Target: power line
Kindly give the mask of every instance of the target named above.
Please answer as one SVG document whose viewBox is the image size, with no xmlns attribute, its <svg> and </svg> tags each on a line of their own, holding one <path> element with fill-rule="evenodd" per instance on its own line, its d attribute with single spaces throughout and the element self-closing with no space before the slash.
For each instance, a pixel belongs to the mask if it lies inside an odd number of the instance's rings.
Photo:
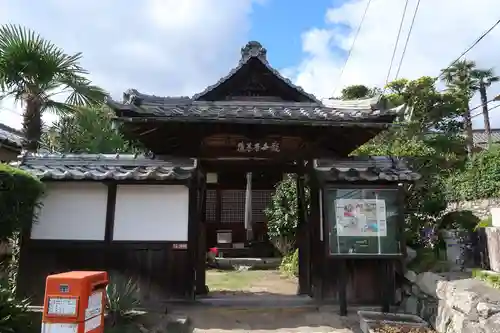
<svg viewBox="0 0 500 333">
<path fill-rule="evenodd" d="M 389 67 L 384 86 L 384 93 L 389 80 L 389 79 L 394 60 L 399 42 L 400 37 L 405 18 L 409 0 L 406 0 L 404 8 L 402 17 L 400 23 L 396 39 L 391 59 Z"/>
<path fill-rule="evenodd" d="M 473 108 L 468 110 L 469 112 L 472 111 L 473 111 L 483 106 L 483 105 L 487 105 L 492 102 L 495 101 L 495 98 L 489 100 L 485 103 L 482 103 L 478 105 Z"/>
<path fill-rule="evenodd" d="M 348 54 L 342 68 L 341 69 L 337 82 L 336 87 L 333 92 L 333 96 L 331 97 L 334 97 L 340 85 L 340 81 L 342 77 L 347 64 L 350 58 L 356 42 L 362 27 L 368 11 L 371 1 L 372 0 L 368 0 L 363 14 L 361 20 L 359 24 L 352 43 L 348 52 Z"/>
<path fill-rule="evenodd" d="M 471 50 L 499 24 L 500 24 L 500 19 L 495 23 L 485 32 L 478 38 L 477 37 L 476 41 L 463 52 L 448 66 L 444 69 L 443 69 L 439 75 L 435 80 L 437 81 L 443 74 L 443 73 L 454 65 L 466 54 Z"/>
<path fill-rule="evenodd" d="M 470 119 L 478 117 L 483 115 L 483 113 L 481 112 L 478 113 L 470 117 Z M 490 110 L 495 110 L 495 109 L 500 107 L 500 104 L 498 104 L 493 107 L 488 109 L 488 112 L 492 111 Z M 480 107 L 484 105 L 482 105 L 482 104 L 478 106 Z"/>
<path fill-rule="evenodd" d="M 406 52 L 409 41 L 412 31 L 415 21 L 419 9 L 420 1 L 421 0 L 418 0 L 415 8 L 414 11 L 412 19 L 407 36 L 405 43 L 400 60 L 396 74 L 394 80 L 398 78 L 402 65 Z"/>
</svg>

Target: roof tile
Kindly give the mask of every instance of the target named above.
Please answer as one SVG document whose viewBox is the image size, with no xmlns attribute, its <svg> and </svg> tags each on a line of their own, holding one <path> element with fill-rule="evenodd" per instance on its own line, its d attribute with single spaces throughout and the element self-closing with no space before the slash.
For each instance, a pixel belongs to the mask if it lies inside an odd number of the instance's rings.
<svg viewBox="0 0 500 333">
<path fill-rule="evenodd" d="M 46 180 L 93 180 L 97 181 L 106 180 L 133 180 L 137 181 L 146 180 L 182 180 L 190 178 L 196 163 L 194 159 L 178 160 L 152 159 L 142 155 L 118 154 L 114 155 L 104 154 L 39 154 L 25 153 L 19 161 L 11 164 L 41 179 Z"/>
<path fill-rule="evenodd" d="M 3 124 L 0 124 L 0 143 L 3 143 L 16 148 L 21 149 L 23 141 L 23 137 L 21 133 L 17 130 L 7 126 Z"/>
<path fill-rule="evenodd" d="M 415 181 L 421 178 L 420 174 L 414 172 L 407 167 L 404 160 L 388 157 L 375 157 L 363 158 L 357 157 L 343 160 L 317 160 L 315 168 L 324 179 L 331 181 L 346 181 L 350 182 L 359 181 L 370 181 L 407 182 Z"/>
<path fill-rule="evenodd" d="M 400 109 L 378 110 L 366 107 L 362 109 L 339 109 L 315 105 L 311 103 L 291 102 L 248 102 L 234 101 L 212 102 L 192 101 L 183 105 L 171 105 L 158 103 L 149 103 L 145 101 L 139 105 L 130 104 L 126 105 L 117 103 L 110 100 L 107 102 L 116 109 L 125 110 L 138 116 L 149 117 L 155 117 L 176 120 L 197 119 L 201 118 L 206 119 L 221 120 L 235 118 L 242 118 L 251 120 L 270 119 L 274 120 L 319 121 L 358 121 L 374 119 L 384 115 L 391 116 L 395 116 L 399 113 Z"/>
</svg>

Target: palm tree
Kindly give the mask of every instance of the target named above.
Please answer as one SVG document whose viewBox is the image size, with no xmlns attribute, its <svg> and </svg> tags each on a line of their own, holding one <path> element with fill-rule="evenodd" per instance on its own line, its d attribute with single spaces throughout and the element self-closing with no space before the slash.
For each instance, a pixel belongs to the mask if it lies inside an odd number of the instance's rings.
<svg viewBox="0 0 500 333">
<path fill-rule="evenodd" d="M 11 97 L 23 106 L 23 129 L 25 137 L 25 149 L 32 151 L 37 151 L 42 133 L 42 114 L 47 111 L 62 115 L 69 114 L 75 111 L 79 106 L 86 105 L 94 106 L 103 103 L 105 96 L 104 91 L 90 82 L 85 76 L 89 73 L 78 64 L 82 57 L 81 53 L 69 55 L 59 48 L 33 31 L 16 25 L 2 25 L 0 29 L 0 93 L 0 98 Z M 61 102 L 54 99 L 58 95 L 67 95 L 65 101 Z"/>
<path fill-rule="evenodd" d="M 491 145 L 491 129 L 488 106 L 487 89 L 493 83 L 500 81 L 500 77 L 494 75 L 494 69 L 478 69 L 475 62 L 464 59 L 457 62 L 448 68 L 442 71 L 443 81 L 451 88 L 461 93 L 467 101 L 466 106 L 466 110 L 464 113 L 465 125 L 467 134 L 468 148 L 470 153 L 472 146 L 472 127 L 469 103 L 475 92 L 479 91 L 481 99 L 485 132 L 488 138 L 489 145 Z"/>
<path fill-rule="evenodd" d="M 477 85 L 477 81 L 473 74 L 476 67 L 475 62 L 464 59 L 457 62 L 445 69 L 441 71 L 441 75 L 442 79 L 450 89 L 458 93 L 463 100 L 463 108 L 462 112 L 464 119 L 464 125 L 466 132 L 466 144 L 469 154 L 472 154 L 473 142 L 473 136 L 471 115 L 470 108 L 470 100 L 473 96 Z"/>
<path fill-rule="evenodd" d="M 477 88 L 480 94 L 482 107 L 482 111 L 484 120 L 484 125 L 485 133 L 488 139 L 488 146 L 490 147 L 492 143 L 491 130 L 489 115 L 488 105 L 487 88 L 491 86 L 491 84 L 500 81 L 500 77 L 495 75 L 493 69 L 488 69 L 484 70 L 478 69 L 474 71 L 473 76 L 477 79 L 478 83 Z"/>
</svg>

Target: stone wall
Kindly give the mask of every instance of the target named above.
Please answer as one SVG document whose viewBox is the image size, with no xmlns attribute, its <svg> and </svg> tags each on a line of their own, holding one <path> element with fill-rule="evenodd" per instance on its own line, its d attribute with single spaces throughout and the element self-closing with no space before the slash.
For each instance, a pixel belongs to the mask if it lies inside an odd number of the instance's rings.
<svg viewBox="0 0 500 333">
<path fill-rule="evenodd" d="M 489 265 L 491 270 L 500 273 L 500 227 L 486 227 L 485 230 L 486 242 L 489 260 Z"/>
<path fill-rule="evenodd" d="M 469 210 L 481 220 L 488 218 L 491 214 L 491 208 L 500 207 L 500 198 L 493 198 L 491 199 L 485 199 L 472 201 L 454 202 L 450 202 L 446 210 L 448 212 L 464 210 Z"/>
<path fill-rule="evenodd" d="M 428 272 L 417 274 L 409 270 L 405 276 L 407 283 L 404 287 L 404 297 L 401 310 L 405 312 L 417 315 L 430 322 L 436 331 L 440 333 L 500 333 L 500 290 L 490 287 L 481 281 L 474 279 L 465 279 L 449 281 L 443 276 Z"/>
</svg>

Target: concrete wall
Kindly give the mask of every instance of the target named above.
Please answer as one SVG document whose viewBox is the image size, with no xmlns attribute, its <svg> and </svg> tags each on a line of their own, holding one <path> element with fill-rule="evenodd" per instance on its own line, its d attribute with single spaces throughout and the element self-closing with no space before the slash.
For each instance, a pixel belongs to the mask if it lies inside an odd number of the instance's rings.
<svg viewBox="0 0 500 333">
<path fill-rule="evenodd" d="M 436 331 L 440 333 L 500 333 L 500 290 L 490 287 L 483 282 L 475 279 L 464 279 L 449 281 L 443 276 L 428 272 L 417 274 L 409 270 L 406 275 L 406 284 L 403 291 L 404 297 L 402 304 L 402 310 L 407 313 L 415 314 L 430 322 Z"/>
</svg>

